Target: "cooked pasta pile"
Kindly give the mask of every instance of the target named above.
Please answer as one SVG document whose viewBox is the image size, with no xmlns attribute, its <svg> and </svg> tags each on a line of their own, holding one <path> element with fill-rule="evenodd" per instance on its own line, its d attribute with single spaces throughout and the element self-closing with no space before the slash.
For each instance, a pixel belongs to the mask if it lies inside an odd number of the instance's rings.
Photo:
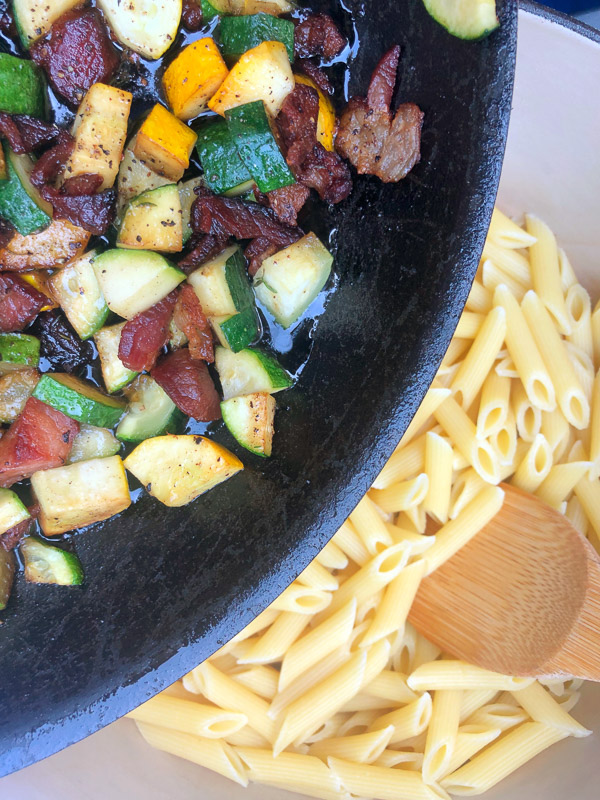
<svg viewBox="0 0 600 800">
<path fill-rule="evenodd" d="M 481 794 L 542 750 L 568 736 L 585 737 L 589 732 L 569 715 L 579 696 L 580 680 L 542 682 L 497 674 L 446 657 L 406 620 L 421 579 L 437 568 L 493 517 L 503 503 L 502 480 L 517 485 L 558 509 L 600 550 L 600 371 L 600 307 L 592 315 L 590 300 L 547 226 L 530 215 L 523 229 L 495 210 L 478 274 L 459 325 L 435 380 L 404 437 L 371 488 L 327 546 L 283 594 L 232 641 L 173 686 L 132 713 L 144 737 L 153 746 L 201 764 L 243 785 L 255 781 L 327 800 L 351 797 L 414 800 Z M 425 535 L 428 516 L 441 526 L 436 535 Z"/>
</svg>

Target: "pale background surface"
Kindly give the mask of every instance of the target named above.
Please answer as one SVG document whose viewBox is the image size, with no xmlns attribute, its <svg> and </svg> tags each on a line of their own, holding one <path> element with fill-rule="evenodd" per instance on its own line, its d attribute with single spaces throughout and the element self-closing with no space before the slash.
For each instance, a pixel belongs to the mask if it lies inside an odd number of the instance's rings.
<svg viewBox="0 0 600 800">
<path fill-rule="evenodd" d="M 600 296 L 600 224 L 600 161 L 598 157 L 598 132 L 600 128 L 600 105 L 597 101 L 600 82 L 600 48 L 529 14 L 520 14 L 517 83 L 509 142 L 499 202 L 502 209 L 514 215 L 532 209 L 556 230 L 576 269 L 595 286 L 595 299 Z M 254 785 L 246 791 L 223 778 L 194 765 L 148 748 L 130 720 L 122 720 L 60 753 L 0 781 L 1 800 L 193 800 L 292 800 L 298 795 Z M 532 763 L 485 795 L 488 800 L 530 800 L 541 796 L 547 800 L 597 800 L 600 775 L 598 736 L 600 732 L 600 686 L 588 686 L 575 714 L 585 725 L 599 732 L 586 740 L 567 740 L 545 752 Z"/>
</svg>

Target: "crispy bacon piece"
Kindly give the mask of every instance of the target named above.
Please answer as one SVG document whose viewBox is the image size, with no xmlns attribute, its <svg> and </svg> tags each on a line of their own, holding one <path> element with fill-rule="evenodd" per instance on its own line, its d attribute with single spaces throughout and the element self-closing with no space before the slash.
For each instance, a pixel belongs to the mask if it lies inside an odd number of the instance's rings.
<svg viewBox="0 0 600 800">
<path fill-rule="evenodd" d="M 0 441 L 0 486 L 7 487 L 25 478 L 29 478 L 34 472 L 61 466 L 65 463 L 71 450 L 74 437 L 79 432 L 79 424 L 59 411 L 31 396 L 26 403 L 23 411 Z"/>
<path fill-rule="evenodd" d="M 173 314 L 174 322 L 187 337 L 189 342 L 189 351 L 192 358 L 196 360 L 202 360 L 212 364 L 214 360 L 214 350 L 212 333 L 209 321 L 203 311 L 199 300 L 191 284 L 184 284 L 180 288 Z"/>
<path fill-rule="evenodd" d="M 30 153 L 43 145 L 47 145 L 59 137 L 62 130 L 55 125 L 47 123 L 42 120 L 25 115 L 10 115 L 4 112 L 0 112 L 0 134 L 6 138 L 12 151 L 18 154 Z"/>
<path fill-rule="evenodd" d="M 290 244 L 290 235 L 295 236 L 294 241 L 302 236 L 302 232 L 296 228 L 291 228 L 279 220 L 274 212 L 255 203 L 247 203 L 242 200 L 211 195 L 206 197 L 201 195 L 195 201 L 192 207 L 192 227 L 196 232 L 210 234 L 223 239 L 232 236 L 237 239 L 247 239 L 261 236 L 282 247 Z"/>
<path fill-rule="evenodd" d="M 49 361 L 52 369 L 69 373 L 81 371 L 93 359 L 93 351 L 91 343 L 82 341 L 67 321 L 62 312 L 56 309 L 52 309 L 40 314 L 34 325 L 32 332 L 39 336 L 41 344 L 41 354 Z"/>
<path fill-rule="evenodd" d="M 287 150 L 294 144 L 307 139 L 311 141 L 316 140 L 317 125 L 319 106 L 319 100 L 317 92 L 311 87 L 304 84 L 296 84 L 295 88 L 285 99 L 277 119 L 277 126 L 284 146 Z"/>
<path fill-rule="evenodd" d="M 55 22 L 47 36 L 32 45 L 30 51 L 32 60 L 44 68 L 54 89 L 72 105 L 78 105 L 87 90 L 95 83 L 109 83 L 119 64 L 119 54 L 110 39 L 107 28 L 99 11 L 94 8 L 69 10 Z"/>
<path fill-rule="evenodd" d="M 284 187 L 270 191 L 266 196 L 268 205 L 283 222 L 290 226 L 297 226 L 297 215 L 307 201 L 310 194 L 309 188 L 299 183 Z"/>
<path fill-rule="evenodd" d="M 32 519 L 28 518 L 9 529 L 0 535 L 0 544 L 5 550 L 9 551 L 15 548 L 29 531 L 32 524 Z"/>
<path fill-rule="evenodd" d="M 326 94 L 333 95 L 334 93 L 334 88 L 325 72 L 321 69 L 312 61 L 308 59 L 298 59 L 296 63 L 297 67 L 314 82 L 319 89 Z"/>
<path fill-rule="evenodd" d="M 352 98 L 341 118 L 335 144 L 338 151 L 354 165 L 360 174 L 374 174 L 384 182 L 396 182 L 404 178 L 420 159 L 420 144 L 423 113 L 414 103 L 405 103 L 399 106 L 394 117 L 389 109 L 395 85 L 397 68 L 400 49 L 397 45 L 384 55 L 373 73 L 366 98 Z"/>
<path fill-rule="evenodd" d="M 41 309 L 47 302 L 47 297 L 18 276 L 0 272 L 0 332 L 16 332 L 22 330 L 35 319 Z"/>
<path fill-rule="evenodd" d="M 94 173 L 82 173 L 82 174 L 70 177 L 65 180 L 62 187 L 62 192 L 68 196 L 74 196 L 94 194 L 98 188 L 102 185 L 103 179 L 101 175 Z"/>
<path fill-rule="evenodd" d="M 220 400 L 207 366 L 203 361 L 194 360 L 186 347 L 173 352 L 160 361 L 150 374 L 159 384 L 183 413 L 197 420 L 207 422 L 221 418 Z"/>
<path fill-rule="evenodd" d="M 65 194 L 51 186 L 44 186 L 40 191 L 43 198 L 53 205 L 55 218 L 68 220 L 72 224 L 82 228 L 95 235 L 103 235 L 115 219 L 116 213 L 116 192 L 112 189 L 108 189 L 96 194 L 82 194 L 74 196 Z"/>
<path fill-rule="evenodd" d="M 264 260 L 278 251 L 279 247 L 263 237 L 257 237 L 248 244 L 244 251 L 244 255 L 248 262 L 247 270 L 250 277 L 254 277 Z"/>
<path fill-rule="evenodd" d="M 72 136 L 62 129 L 59 134 L 57 143 L 40 157 L 35 164 L 30 176 L 31 183 L 39 189 L 43 188 L 46 184 L 50 184 L 54 183 L 62 172 L 74 148 L 74 140 Z"/>
<path fill-rule="evenodd" d="M 332 18 L 328 14 L 318 13 L 309 16 L 295 27 L 295 55 L 301 58 L 317 56 L 330 60 L 339 54 L 347 44 L 345 37 L 341 34 Z"/>
<path fill-rule="evenodd" d="M 173 291 L 158 303 L 125 323 L 121 333 L 118 355 L 120 359 L 127 368 L 136 371 L 149 371 L 154 365 L 162 348 L 166 345 L 169 337 L 169 327 L 177 297 L 177 290 Z"/>
<path fill-rule="evenodd" d="M 186 29 L 193 32 L 199 30 L 203 25 L 203 16 L 200 3 L 195 0 L 183 0 L 182 7 L 182 21 Z"/>
<path fill-rule="evenodd" d="M 227 237 L 219 237 L 208 234 L 196 234 L 192 242 L 194 248 L 178 262 L 178 267 L 188 275 L 199 266 L 217 255 L 224 247 L 227 241 Z"/>
</svg>

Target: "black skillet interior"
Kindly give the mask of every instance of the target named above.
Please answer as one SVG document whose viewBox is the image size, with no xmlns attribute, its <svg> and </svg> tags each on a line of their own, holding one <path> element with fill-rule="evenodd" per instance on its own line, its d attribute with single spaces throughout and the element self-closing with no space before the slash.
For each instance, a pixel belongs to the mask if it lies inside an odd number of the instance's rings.
<svg viewBox="0 0 600 800">
<path fill-rule="evenodd" d="M 214 437 L 239 454 L 247 466 L 244 472 L 185 508 L 169 509 L 145 495 L 121 516 L 75 535 L 75 545 L 87 573 L 84 587 L 71 589 L 25 584 L 21 575 L 0 632 L 0 774 L 9 773 L 58 750 L 109 723 L 185 673 L 227 641 L 286 587 L 335 532 L 382 466 L 405 429 L 431 381 L 451 337 L 476 270 L 499 179 L 511 101 L 516 39 L 516 6 L 513 0 L 501 3 L 501 28 L 481 42 L 464 42 L 450 36 L 427 15 L 420 0 L 313 0 L 312 7 L 329 11 L 358 47 L 351 67 L 350 94 L 364 94 L 370 74 L 381 54 L 396 41 L 403 47 L 397 101 L 414 100 L 425 112 L 421 164 L 399 185 L 382 185 L 376 178 L 357 178 L 351 198 L 331 210 L 319 205 L 307 226 L 335 246 L 338 284 L 315 328 L 299 339 L 313 351 L 293 390 L 279 396 L 274 458 L 266 462 L 240 450 L 222 426 L 216 426 Z"/>
</svg>

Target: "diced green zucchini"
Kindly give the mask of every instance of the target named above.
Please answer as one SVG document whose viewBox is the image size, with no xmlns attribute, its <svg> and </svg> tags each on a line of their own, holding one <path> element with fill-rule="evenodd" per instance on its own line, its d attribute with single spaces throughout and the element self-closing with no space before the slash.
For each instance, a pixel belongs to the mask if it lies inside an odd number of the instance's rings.
<svg viewBox="0 0 600 800">
<path fill-rule="evenodd" d="M 53 0 L 49 2 L 45 0 L 13 0 L 13 15 L 18 33 L 24 48 L 28 49 L 31 44 L 39 39 L 47 33 L 55 21 L 72 8 L 80 4 L 80 0 Z"/>
<path fill-rule="evenodd" d="M 190 222 L 191 216 L 191 208 L 197 196 L 194 190 L 205 183 L 203 177 L 196 177 L 178 184 L 182 215 L 182 238 L 184 246 L 191 236 L 192 230 Z"/>
<path fill-rule="evenodd" d="M 117 428 L 116 435 L 119 440 L 130 442 L 140 442 L 148 438 L 168 433 L 176 433 L 183 428 L 186 418 L 155 380 L 148 375 L 140 375 L 136 380 L 126 391 L 128 402 L 127 411 Z"/>
<path fill-rule="evenodd" d="M 35 388 L 39 379 L 39 372 L 32 367 L 8 373 L 0 378 L 0 423 L 7 424 L 13 423 L 22 411 L 27 400 Z"/>
<path fill-rule="evenodd" d="M 145 192 L 130 201 L 123 214 L 117 238 L 117 246 L 121 248 L 167 252 L 180 252 L 183 245 L 183 230 L 181 202 L 178 187 L 174 182 Z"/>
<path fill-rule="evenodd" d="M 221 409 L 224 422 L 231 433 L 242 446 L 257 455 L 264 457 L 270 457 L 272 450 L 272 442 L 274 431 L 274 417 L 276 405 L 275 400 L 270 393 L 258 392 L 249 395 L 234 397 L 221 403 Z"/>
<path fill-rule="evenodd" d="M 294 22 L 264 13 L 258 13 L 245 16 L 225 17 L 221 20 L 219 32 L 222 52 L 225 57 L 237 58 L 243 53 L 265 41 L 281 41 L 286 47 L 290 61 L 294 62 Z"/>
<path fill-rule="evenodd" d="M 33 396 L 79 422 L 109 428 L 114 426 L 122 416 L 125 404 L 122 399 L 107 396 L 93 386 L 74 376 L 62 373 L 46 373 L 40 379 L 34 391 Z"/>
<path fill-rule="evenodd" d="M 96 458 L 34 473 L 31 479 L 32 488 L 40 507 L 39 523 L 45 535 L 56 535 L 106 519 L 126 509 L 131 503 L 128 485 L 123 463 L 118 455 L 108 457 Z"/>
<path fill-rule="evenodd" d="M 115 437 L 111 431 L 105 428 L 82 424 L 79 433 L 75 436 L 70 454 L 69 453 L 68 463 L 112 456 L 118 453 L 121 447 L 120 443 Z"/>
<path fill-rule="evenodd" d="M 0 611 L 5 609 L 11 593 L 16 567 L 16 560 L 13 552 L 0 547 Z"/>
<path fill-rule="evenodd" d="M 94 335 L 94 339 L 100 359 L 103 378 L 106 390 L 110 394 L 120 390 L 134 379 L 138 373 L 125 367 L 118 355 L 121 333 L 125 323 L 115 325 L 103 328 Z"/>
<path fill-rule="evenodd" d="M 246 347 L 258 338 L 259 332 L 253 293 L 248 278 L 244 259 L 236 245 L 227 249 L 192 273 L 188 279 L 200 301 L 204 313 L 208 316 L 222 341 L 235 352 Z"/>
<path fill-rule="evenodd" d="M 104 296 L 109 307 L 116 314 L 126 319 L 131 319 L 137 314 L 148 309 L 164 298 L 180 283 L 185 279 L 186 275 L 160 254 L 152 251 L 139 251 L 116 248 L 106 251 L 94 259 L 94 269 Z"/>
<path fill-rule="evenodd" d="M 176 507 L 184 505 L 243 469 L 243 464 L 238 458 L 216 442 L 197 435 L 182 435 L 178 436 L 160 436 L 147 439 L 135 448 L 125 461 L 125 466 L 144 486 L 149 493 L 167 506 Z"/>
<path fill-rule="evenodd" d="M 260 191 L 264 193 L 295 183 L 295 179 L 282 153 L 271 129 L 270 122 L 262 99 L 226 110 L 225 115 L 229 129 L 237 145 L 239 155 L 255 181 Z"/>
<path fill-rule="evenodd" d="M 169 347 L 174 350 L 185 346 L 188 342 L 188 338 L 184 332 L 179 328 L 172 319 L 169 328 Z"/>
<path fill-rule="evenodd" d="M 83 255 L 56 272 L 49 278 L 49 286 L 55 298 L 59 303 L 72 326 L 82 340 L 88 339 L 101 328 L 109 314 L 109 310 L 99 285 L 93 266 L 93 261 L 97 254 L 95 250 Z"/>
<path fill-rule="evenodd" d="M 331 272 L 333 257 L 313 233 L 309 233 L 293 244 L 264 260 L 254 277 L 254 288 L 257 297 L 272 314 L 280 325 L 287 329 L 301 315 L 316 298 L 325 285 Z"/>
<path fill-rule="evenodd" d="M 22 59 L 4 52 L 0 52 L 0 110 L 9 114 L 22 114 L 45 119 L 47 106 L 46 82 L 43 71 L 38 65 L 29 60 Z"/>
<path fill-rule="evenodd" d="M 176 37 L 181 17 L 181 2 L 156 2 L 156 0 L 129 0 L 125 2 L 118 0 L 98 0 L 98 4 L 119 41 L 126 47 L 139 53 L 146 58 L 154 60 L 160 58 L 172 44 Z"/>
<path fill-rule="evenodd" d="M 122 217 L 122 213 L 130 200 L 146 191 L 166 185 L 173 181 L 155 172 L 143 161 L 134 156 L 135 136 L 124 151 L 117 178 L 117 225 Z"/>
<path fill-rule="evenodd" d="M 4 141 L 3 148 L 8 174 L 8 179 L 0 184 L 0 215 L 13 225 L 16 230 L 23 236 L 27 236 L 48 226 L 52 220 L 52 208 L 40 195 L 38 191 L 30 182 L 30 175 L 34 165 L 31 156 L 15 154 Z"/>
<path fill-rule="evenodd" d="M 31 335 L 20 333 L 0 333 L 0 376 L 16 370 L 20 370 L 30 367 L 37 367 L 39 363 L 40 343 L 36 337 Z"/>
<path fill-rule="evenodd" d="M 0 488 L 0 534 L 4 533 L 30 517 L 30 515 L 27 509 L 15 492 L 5 488 Z"/>
<path fill-rule="evenodd" d="M 233 13 L 232 4 L 231 0 L 198 0 L 203 14 L 203 22 L 207 23 L 215 17 L 221 15 L 225 15 Z"/>
<path fill-rule="evenodd" d="M 201 127 L 197 128 L 198 138 L 196 145 L 197 154 L 203 169 L 206 183 L 209 189 L 216 194 L 227 194 L 232 196 L 244 193 L 249 185 L 255 185 L 252 176 L 241 159 L 234 139 L 230 131 L 226 120 L 218 117 L 204 123 Z"/>
<path fill-rule="evenodd" d="M 47 544 L 37 537 L 29 536 L 20 544 L 20 551 L 23 557 L 25 567 L 24 571 L 26 580 L 34 583 L 51 584 L 67 586 L 72 585 L 82 585 L 84 576 L 83 569 L 80 561 L 76 555 L 60 548 Z"/>
<path fill-rule="evenodd" d="M 451 34 L 457 38 L 469 40 L 478 40 L 488 35 L 500 25 L 497 17 L 495 0 L 423 0 L 426 9 L 431 16 Z"/>
<path fill-rule="evenodd" d="M 235 397 L 261 392 L 274 393 L 290 387 L 293 382 L 290 376 L 276 361 L 273 357 L 261 351 L 254 349 L 245 349 L 237 353 L 220 346 L 215 349 L 215 363 L 221 383 L 225 400 Z"/>
</svg>

